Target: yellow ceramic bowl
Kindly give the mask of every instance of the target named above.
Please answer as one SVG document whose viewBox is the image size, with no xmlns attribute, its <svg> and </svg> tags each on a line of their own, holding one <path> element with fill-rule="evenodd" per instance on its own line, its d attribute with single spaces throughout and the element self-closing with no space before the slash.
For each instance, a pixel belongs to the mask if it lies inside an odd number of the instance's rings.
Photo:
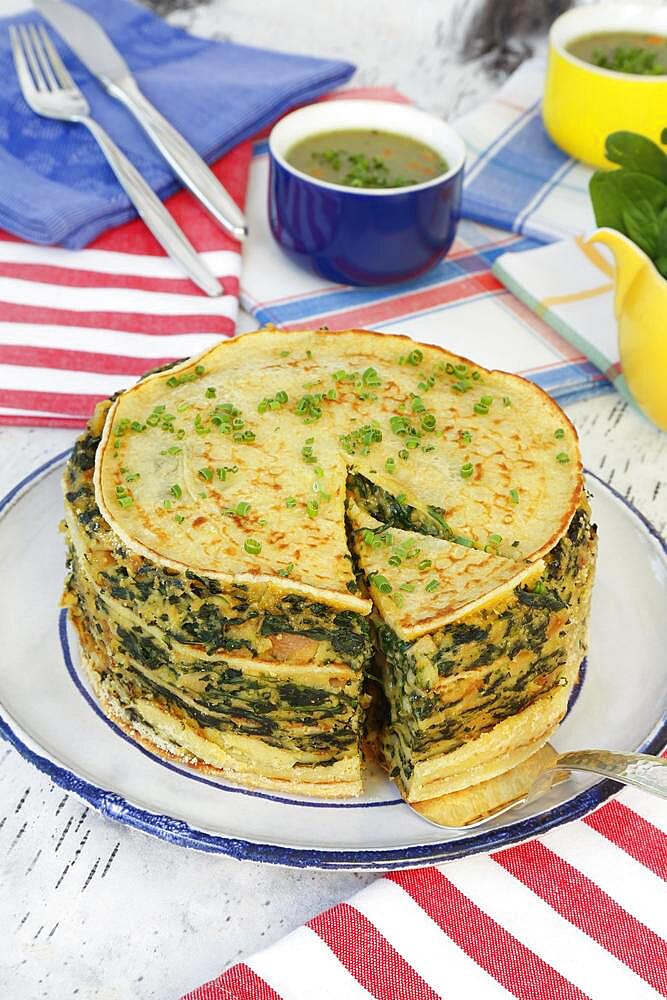
<svg viewBox="0 0 667 1000">
<path fill-rule="evenodd" d="M 614 3 L 577 7 L 560 16 L 552 26 L 549 37 L 548 65 L 543 108 L 544 123 L 549 134 L 555 143 L 571 156 L 597 167 L 609 168 L 610 164 L 604 156 L 604 142 L 609 133 L 619 130 L 632 130 L 659 142 L 661 132 L 667 125 L 667 75 L 647 76 L 625 74 L 596 67 L 579 59 L 567 51 L 567 46 L 579 37 L 604 32 L 635 32 L 667 36 L 667 5 L 653 6 L 636 3 Z"/>
</svg>

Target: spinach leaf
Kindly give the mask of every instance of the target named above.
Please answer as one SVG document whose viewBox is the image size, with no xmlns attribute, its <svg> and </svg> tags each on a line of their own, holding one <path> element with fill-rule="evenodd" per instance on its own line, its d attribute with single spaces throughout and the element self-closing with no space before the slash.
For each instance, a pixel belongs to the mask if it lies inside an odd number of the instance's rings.
<svg viewBox="0 0 667 1000">
<path fill-rule="evenodd" d="M 643 136 L 628 132 L 616 132 L 607 137 L 606 150 L 608 158 L 620 165 L 618 170 L 594 172 L 588 184 L 597 225 L 615 229 L 628 237 L 652 259 L 661 274 L 667 278 L 667 155 L 655 144 Z M 662 133 L 662 141 L 667 140 L 667 128 Z"/>
<path fill-rule="evenodd" d="M 661 214 L 667 206 L 667 186 L 649 175 L 619 171 L 618 185 L 623 201 L 622 215 L 625 233 L 652 259 L 656 256 L 658 244 L 658 233 Z"/>
<path fill-rule="evenodd" d="M 667 184 L 667 155 L 658 145 L 643 135 L 627 131 L 617 131 L 608 136 L 605 143 L 605 154 L 609 160 L 629 170 L 646 174 Z"/>
<path fill-rule="evenodd" d="M 662 275 L 667 279 L 667 209 L 663 209 L 658 224 L 657 241 L 656 254 L 654 258 L 654 262 L 657 268 Z"/>
</svg>

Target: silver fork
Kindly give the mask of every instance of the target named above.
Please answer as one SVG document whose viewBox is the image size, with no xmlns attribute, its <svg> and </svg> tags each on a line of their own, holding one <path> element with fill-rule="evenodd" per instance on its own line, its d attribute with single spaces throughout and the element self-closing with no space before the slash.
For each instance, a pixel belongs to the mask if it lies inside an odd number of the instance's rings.
<svg viewBox="0 0 667 1000">
<path fill-rule="evenodd" d="M 155 194 L 136 169 L 99 124 L 91 117 L 89 104 L 67 70 L 48 33 L 42 25 L 29 24 L 9 27 L 13 58 L 21 90 L 26 101 L 33 111 L 41 116 L 85 125 L 94 137 L 118 180 L 146 224 L 170 257 L 178 262 L 194 283 L 210 296 L 222 295 L 223 288 Z"/>
</svg>

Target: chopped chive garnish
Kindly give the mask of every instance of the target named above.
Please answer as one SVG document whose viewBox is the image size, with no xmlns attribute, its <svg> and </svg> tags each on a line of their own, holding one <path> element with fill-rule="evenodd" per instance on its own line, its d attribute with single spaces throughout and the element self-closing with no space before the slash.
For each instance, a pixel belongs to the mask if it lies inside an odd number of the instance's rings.
<svg viewBox="0 0 667 1000">
<path fill-rule="evenodd" d="M 508 407 L 512 405 L 511 400 L 511 398 L 507 396 L 503 396 L 502 400 L 504 407 Z"/>
<path fill-rule="evenodd" d="M 432 561 L 429 559 L 424 559 L 418 564 L 418 568 L 419 570 L 423 570 L 428 568 L 432 565 Z"/>
<path fill-rule="evenodd" d="M 423 430 L 428 431 L 433 431 L 436 426 L 436 417 L 432 414 L 427 414 L 421 418 L 421 426 Z"/>
<path fill-rule="evenodd" d="M 474 547 L 474 544 L 473 540 L 465 536 L 457 536 L 452 540 L 457 544 L 459 544 L 468 547 Z"/>
<path fill-rule="evenodd" d="M 377 371 L 374 368 L 370 367 L 363 372 L 362 379 L 363 385 L 369 387 L 379 387 L 382 383 Z"/>
<path fill-rule="evenodd" d="M 464 479 L 471 478 L 474 472 L 474 468 L 472 463 L 468 462 L 462 465 L 460 469 L 460 476 Z"/>
<path fill-rule="evenodd" d="M 509 495 L 511 499 L 514 504 L 519 504 L 519 495 L 517 490 L 514 488 L 509 490 Z"/>
<path fill-rule="evenodd" d="M 160 452 L 161 455 L 168 455 L 172 456 L 180 454 L 182 451 L 182 447 L 174 445 Z"/>
<path fill-rule="evenodd" d="M 179 375 L 171 375 L 166 381 L 166 385 L 171 388 L 174 388 L 187 383 L 192 382 L 203 376 L 206 372 L 204 365 L 196 365 L 193 371 L 187 371 Z"/>
<path fill-rule="evenodd" d="M 439 581 L 436 579 L 432 579 L 426 584 L 424 588 L 426 592 L 433 592 L 439 588 Z"/>
<path fill-rule="evenodd" d="M 272 411 L 278 409 L 288 401 L 288 394 L 282 390 L 276 393 L 275 397 L 265 397 L 258 405 L 257 409 L 260 414 L 262 414 L 270 410 Z"/>
<path fill-rule="evenodd" d="M 474 404 L 473 409 L 475 413 L 482 415 L 487 415 L 489 411 L 489 407 L 484 405 L 480 402 Z"/>
<path fill-rule="evenodd" d="M 247 538 L 244 542 L 244 550 L 250 554 L 256 555 L 260 553 L 262 548 L 262 544 L 260 541 L 253 538 Z"/>
<path fill-rule="evenodd" d="M 413 366 L 419 366 L 423 359 L 423 353 L 420 349 L 415 349 L 408 354 L 406 358 L 407 363 Z"/>
<path fill-rule="evenodd" d="M 401 584 L 399 589 L 406 592 L 414 592 L 415 588 L 415 585 L 410 583 Z"/>
<path fill-rule="evenodd" d="M 185 519 L 183 515 L 176 513 L 174 516 L 174 521 L 179 524 L 183 523 L 184 519 Z"/>
<path fill-rule="evenodd" d="M 498 534 L 491 534 L 488 538 L 489 544 L 496 545 L 500 545 L 502 542 L 502 536 Z"/>
<path fill-rule="evenodd" d="M 245 501 L 241 501 L 235 506 L 234 513 L 238 516 L 244 517 L 250 512 L 251 508 L 251 504 Z"/>
<path fill-rule="evenodd" d="M 170 488 L 169 492 L 177 499 L 182 498 L 182 490 L 180 484 L 173 484 Z"/>
<path fill-rule="evenodd" d="M 201 479 L 208 482 L 212 481 L 213 477 L 213 469 L 209 467 L 205 467 L 198 470 L 198 474 Z"/>
<path fill-rule="evenodd" d="M 411 407 L 413 413 L 419 413 L 425 411 L 425 406 L 423 402 L 419 396 L 412 396 L 412 402 Z"/>
<path fill-rule="evenodd" d="M 569 456 L 566 453 L 562 452 L 556 455 L 556 459 L 558 463 L 564 464 L 569 462 L 570 460 Z"/>
<path fill-rule="evenodd" d="M 395 469 L 395 459 L 392 457 L 388 457 L 385 462 L 385 470 L 389 473 L 393 473 Z"/>
<path fill-rule="evenodd" d="M 285 503 L 286 508 L 291 508 L 295 507 L 297 502 L 295 498 L 290 496 L 290 497 L 286 498 Z"/>
<path fill-rule="evenodd" d="M 565 437 L 565 432 L 563 428 L 558 428 L 554 433 L 554 437 L 557 439 L 561 439 Z"/>
<path fill-rule="evenodd" d="M 463 442 L 468 444 L 472 442 L 472 435 L 469 431 L 465 430 L 460 432 L 460 437 Z"/>
<path fill-rule="evenodd" d="M 398 555 L 394 554 L 389 557 L 388 561 L 389 565 L 396 567 L 401 565 L 402 560 Z"/>
<path fill-rule="evenodd" d="M 166 509 L 171 509 L 172 507 L 172 502 L 170 499 L 166 498 L 163 502 L 163 507 Z"/>
<path fill-rule="evenodd" d="M 306 507 L 306 512 L 310 518 L 316 518 L 319 508 L 319 504 L 317 500 L 312 499 L 307 502 Z"/>
<path fill-rule="evenodd" d="M 205 392 L 205 397 L 210 399 L 211 398 L 215 398 L 216 394 L 216 391 L 215 387 L 208 387 Z"/>
<path fill-rule="evenodd" d="M 132 473 L 128 472 L 125 476 L 125 482 L 132 482 L 137 480 L 141 478 L 141 474 L 138 472 L 134 472 Z"/>
<path fill-rule="evenodd" d="M 375 574 L 371 579 L 372 584 L 376 589 L 382 593 L 391 593 L 393 589 L 387 578 L 380 574 Z"/>
<path fill-rule="evenodd" d="M 289 577 L 291 574 L 295 566 L 294 562 L 290 562 L 287 566 L 278 570 L 278 575 L 282 577 Z"/>
</svg>

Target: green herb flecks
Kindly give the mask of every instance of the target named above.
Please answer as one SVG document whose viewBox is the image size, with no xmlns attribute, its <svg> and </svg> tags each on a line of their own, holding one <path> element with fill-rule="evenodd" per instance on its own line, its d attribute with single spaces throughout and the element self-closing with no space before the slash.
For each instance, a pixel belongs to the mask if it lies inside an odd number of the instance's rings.
<svg viewBox="0 0 667 1000">
<path fill-rule="evenodd" d="M 381 574 L 377 573 L 370 577 L 371 585 L 377 589 L 381 593 L 387 594 L 392 592 L 393 589 L 386 577 Z"/>
<path fill-rule="evenodd" d="M 200 379 L 206 374 L 206 370 L 203 365 L 197 364 L 194 369 L 186 371 L 178 375 L 173 374 L 166 379 L 166 385 L 170 388 L 175 388 L 187 383 L 196 381 Z"/>
<path fill-rule="evenodd" d="M 598 49 L 593 51 L 590 61 L 596 66 L 612 71 L 634 75 L 660 75 L 667 74 L 667 64 L 659 59 L 659 53 L 639 46 L 627 45 L 619 45 L 610 50 Z"/>
<path fill-rule="evenodd" d="M 272 397 L 266 397 L 258 404 L 257 409 L 258 413 L 263 414 L 269 411 L 274 411 L 279 409 L 288 403 L 288 394 L 284 390 L 280 390 Z"/>
<path fill-rule="evenodd" d="M 119 506 L 124 509 L 131 507 L 134 502 L 133 498 L 129 491 L 122 485 L 116 485 L 115 491 L 116 501 Z"/>
<path fill-rule="evenodd" d="M 356 429 L 345 435 L 341 435 L 339 439 L 344 451 L 350 455 L 354 455 L 358 453 L 362 455 L 368 455 L 372 445 L 382 441 L 382 431 L 377 421 L 371 421 L 370 423 Z"/>
</svg>

